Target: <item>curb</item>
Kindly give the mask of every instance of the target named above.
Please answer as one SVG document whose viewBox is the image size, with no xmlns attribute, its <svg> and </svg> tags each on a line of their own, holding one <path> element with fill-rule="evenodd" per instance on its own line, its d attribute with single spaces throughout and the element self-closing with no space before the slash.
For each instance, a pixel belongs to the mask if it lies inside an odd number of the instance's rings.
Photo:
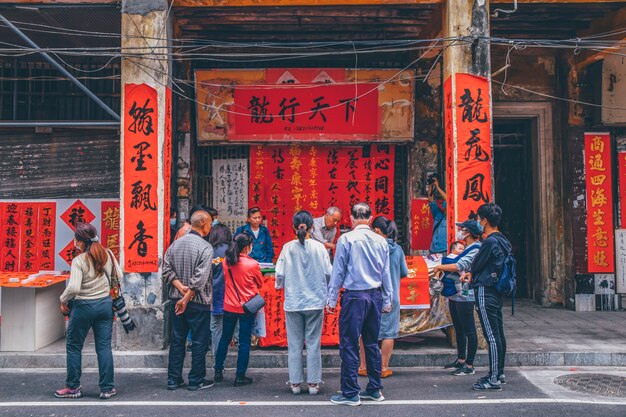
<svg viewBox="0 0 626 417">
<path fill-rule="evenodd" d="M 564 366 L 626 366 L 626 352 L 509 352 L 506 357 L 507 366 L 541 367 Z M 66 353 L 21 353 L 2 352 L 0 356 L 0 368 L 57 368 L 64 369 L 66 365 Z M 155 351 L 135 352 L 113 351 L 115 368 L 166 368 L 168 361 L 168 351 Z M 452 352 L 448 353 L 430 353 L 415 351 L 399 351 L 394 352 L 391 361 L 391 367 L 425 367 L 442 366 L 454 360 L 455 356 Z M 288 356 L 286 351 L 252 351 L 250 358 L 250 368 L 288 368 Z M 327 368 L 338 368 L 342 364 L 337 350 L 322 351 L 322 367 Z M 97 358 L 94 352 L 88 352 L 83 354 L 82 360 L 83 368 L 97 368 Z M 488 354 L 479 352 L 476 357 L 475 365 L 484 366 L 488 365 Z M 229 368 L 234 368 L 236 364 L 236 352 L 229 353 L 225 366 Z M 186 355 L 185 366 L 190 366 L 190 355 Z M 208 365 L 213 362 L 212 354 L 208 354 Z"/>
</svg>

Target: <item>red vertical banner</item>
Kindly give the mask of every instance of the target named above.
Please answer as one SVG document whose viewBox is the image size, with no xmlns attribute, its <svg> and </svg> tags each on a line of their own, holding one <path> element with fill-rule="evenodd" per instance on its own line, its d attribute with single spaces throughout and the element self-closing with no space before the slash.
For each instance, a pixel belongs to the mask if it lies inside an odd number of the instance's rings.
<svg viewBox="0 0 626 417">
<path fill-rule="evenodd" d="M 9 202 L 2 205 L 1 226 L 2 232 L 1 236 L 2 240 L 1 257 L 2 259 L 1 272 L 15 272 L 19 271 L 20 248 L 21 228 L 21 205 L 13 202 Z"/>
<path fill-rule="evenodd" d="M 38 210 L 39 208 L 37 203 L 27 203 L 21 205 L 21 222 L 22 226 L 21 231 L 19 270 L 23 272 L 37 272 L 39 266 L 38 247 L 38 234 L 39 224 L 38 217 L 39 213 Z"/>
<path fill-rule="evenodd" d="M 266 323 L 266 337 L 260 339 L 259 343 L 261 347 L 275 346 L 286 347 L 287 343 L 284 307 L 284 291 L 279 291 L 275 289 L 275 277 L 266 278 L 263 286 L 260 291 L 261 296 L 265 299 L 266 303 L 264 308 Z"/>
<path fill-rule="evenodd" d="M 462 221 L 475 216 L 479 206 L 492 200 L 492 188 L 491 167 L 492 162 L 490 92 L 489 82 L 487 78 L 464 74 L 456 74 L 456 95 L 457 153 L 456 158 L 457 170 L 457 192 L 458 197 L 457 218 Z"/>
<path fill-rule="evenodd" d="M 609 133 L 586 133 L 584 138 L 585 146 L 585 166 L 586 188 L 588 268 L 588 273 L 615 273 L 614 244 L 612 172 L 611 159 L 611 142 Z"/>
<path fill-rule="evenodd" d="M 172 197 L 171 195 L 171 181 L 172 159 L 172 145 L 173 141 L 172 134 L 172 92 L 170 88 L 166 88 L 165 113 L 165 122 L 163 146 L 163 170 L 164 192 L 164 214 L 163 237 L 163 251 L 164 253 L 171 241 L 170 230 L 170 213 Z"/>
<path fill-rule="evenodd" d="M 100 236 L 102 244 L 112 252 L 119 261 L 120 254 L 120 203 L 117 201 L 103 201 L 101 204 L 101 215 Z"/>
<path fill-rule="evenodd" d="M 454 137 L 453 105 L 452 88 L 452 77 L 449 77 L 444 84 L 444 115 L 446 150 L 446 181 L 447 203 L 446 212 L 448 242 L 452 242 L 455 240 L 456 230 L 455 224 L 456 220 L 456 197 L 457 193 L 456 174 L 456 149 Z"/>
<path fill-rule="evenodd" d="M 431 244 L 433 233 L 433 220 L 427 198 L 417 198 L 411 200 L 411 250 L 429 250 Z"/>
<path fill-rule="evenodd" d="M 492 145 L 491 122 L 491 102 L 490 85 L 487 78 L 461 73 L 450 76 L 444 83 L 444 112 L 447 156 L 446 167 L 448 240 L 453 242 L 455 234 L 455 222 L 475 218 L 479 206 L 492 200 Z"/>
<path fill-rule="evenodd" d="M 370 159 L 373 166 L 373 174 L 371 184 L 367 172 L 365 175 L 365 199 L 371 195 L 371 201 L 373 216 L 383 215 L 388 218 L 393 219 L 394 215 L 394 162 L 395 154 L 393 145 L 376 145 L 371 147 Z M 369 163 L 363 154 L 364 163 Z M 364 201 L 361 195 L 359 200 Z"/>
<path fill-rule="evenodd" d="M 52 202 L 43 202 L 39 204 L 39 235 L 38 246 L 39 270 L 54 270 L 55 246 L 56 242 L 55 238 L 56 234 L 56 204 Z"/>
<path fill-rule="evenodd" d="M 620 218 L 620 227 L 625 230 L 626 226 L 626 152 L 618 152 L 618 164 L 619 186 L 619 196 Z"/>
<path fill-rule="evenodd" d="M 124 199 L 124 272 L 157 272 L 159 252 L 158 239 L 158 163 L 159 159 L 158 142 L 158 99 L 156 90 L 145 84 L 125 84 L 124 89 L 123 163 Z"/>
</svg>

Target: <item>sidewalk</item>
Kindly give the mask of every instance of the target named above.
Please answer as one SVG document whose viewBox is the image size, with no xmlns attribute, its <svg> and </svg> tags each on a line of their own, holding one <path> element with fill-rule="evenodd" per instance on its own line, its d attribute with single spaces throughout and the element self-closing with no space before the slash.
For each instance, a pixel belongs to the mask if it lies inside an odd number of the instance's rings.
<svg viewBox="0 0 626 417">
<path fill-rule="evenodd" d="M 516 314 L 511 316 L 510 304 L 503 309 L 508 350 L 506 359 L 508 366 L 626 366 L 626 312 L 578 312 L 555 308 L 544 308 L 529 300 L 516 300 Z M 429 366 L 441 366 L 454 358 L 455 350 L 450 348 L 442 331 L 437 330 L 398 341 L 392 360 L 392 366 L 398 367 Z M 0 352 L 0 368 L 65 368 L 65 342 L 63 340 L 32 353 Z M 167 364 L 167 351 L 114 351 L 116 368 L 165 368 Z M 252 350 L 250 368 L 287 368 L 287 349 L 257 349 Z M 340 367 L 340 360 L 337 348 L 323 348 L 323 367 Z M 96 368 L 97 363 L 93 345 L 87 341 L 83 356 L 83 368 Z M 479 366 L 488 363 L 486 351 L 479 351 L 476 362 Z M 226 367 L 233 367 L 236 351 L 232 349 Z M 212 357 L 207 363 L 212 364 Z"/>
</svg>

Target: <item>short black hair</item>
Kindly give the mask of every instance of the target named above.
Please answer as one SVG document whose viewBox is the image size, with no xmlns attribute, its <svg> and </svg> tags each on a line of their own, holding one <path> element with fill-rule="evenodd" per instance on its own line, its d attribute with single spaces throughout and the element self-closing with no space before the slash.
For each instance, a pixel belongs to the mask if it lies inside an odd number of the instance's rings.
<svg viewBox="0 0 626 417">
<path fill-rule="evenodd" d="M 464 245 L 464 243 L 460 241 L 454 241 L 450 246 L 449 251 L 450 253 L 460 245 Z"/>
<path fill-rule="evenodd" d="M 249 208 L 247 213 L 247 217 L 249 217 L 256 213 L 261 212 L 261 209 L 259 207 L 255 206 L 250 208 Z"/>
<path fill-rule="evenodd" d="M 217 216 L 218 218 L 218 212 L 215 208 L 211 207 L 207 207 L 206 210 L 212 217 L 214 220 Z"/>
<path fill-rule="evenodd" d="M 490 226 L 494 227 L 498 227 L 501 221 L 502 214 L 502 210 L 500 206 L 495 203 L 487 203 L 480 206 L 477 211 L 478 216 L 483 219 L 486 219 Z"/>
<path fill-rule="evenodd" d="M 211 231 L 208 236 L 208 241 L 214 248 L 221 244 L 229 244 L 232 240 L 232 234 L 230 230 L 226 225 L 221 224 L 217 224 L 212 227 Z"/>
</svg>

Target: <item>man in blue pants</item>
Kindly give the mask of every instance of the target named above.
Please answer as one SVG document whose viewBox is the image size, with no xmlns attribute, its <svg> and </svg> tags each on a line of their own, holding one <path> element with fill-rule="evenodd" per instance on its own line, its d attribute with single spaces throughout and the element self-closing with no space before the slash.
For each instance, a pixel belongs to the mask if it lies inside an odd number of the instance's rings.
<svg viewBox="0 0 626 417">
<path fill-rule="evenodd" d="M 361 404 L 361 399 L 383 401 L 381 377 L 381 352 L 377 342 L 381 318 L 381 313 L 387 313 L 391 311 L 392 284 L 389 266 L 389 251 L 387 241 L 371 229 L 372 213 L 371 209 L 366 203 L 358 203 L 353 206 L 351 211 L 352 231 L 341 236 L 337 242 L 336 251 L 329 288 L 326 310 L 330 314 L 334 313 L 341 287 L 345 289 L 341 302 L 339 322 L 341 369 L 341 394 L 330 397 L 333 404 L 357 406 Z M 361 336 L 364 347 L 369 381 L 365 391 L 361 392 L 358 382 L 359 354 L 359 340 Z"/>
</svg>

